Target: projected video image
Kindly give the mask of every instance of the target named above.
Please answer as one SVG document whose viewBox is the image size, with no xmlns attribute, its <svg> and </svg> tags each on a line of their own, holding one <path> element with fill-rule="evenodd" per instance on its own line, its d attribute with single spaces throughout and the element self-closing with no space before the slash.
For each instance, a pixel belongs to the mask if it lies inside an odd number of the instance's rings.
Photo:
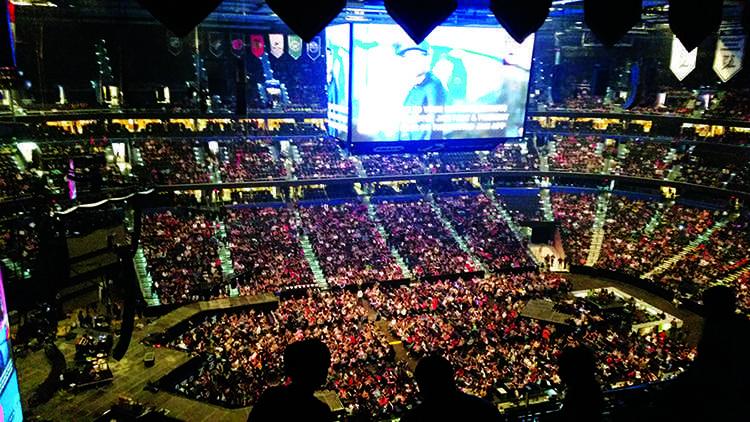
<svg viewBox="0 0 750 422">
<path fill-rule="evenodd" d="M 342 139 L 346 138 L 348 130 L 349 100 L 348 96 L 349 78 L 349 72 L 350 24 L 331 26 L 326 29 L 326 78 L 328 101 L 328 126 L 330 135 Z"/>
<path fill-rule="evenodd" d="M 417 45 L 396 25 L 353 25 L 354 49 L 353 72 L 353 142 L 373 141 L 423 140 L 521 137 L 522 132 L 533 46 L 533 36 L 519 46 L 501 27 L 490 28 L 437 27 L 425 41 Z"/>
<path fill-rule="evenodd" d="M 1 273 L 0 276 L 0 316 L 2 320 L 0 323 L 0 420 L 4 422 L 16 421 L 21 422 L 23 419 L 20 394 L 16 372 L 12 358 L 11 350 L 8 314 L 4 293 L 4 290 Z"/>
</svg>

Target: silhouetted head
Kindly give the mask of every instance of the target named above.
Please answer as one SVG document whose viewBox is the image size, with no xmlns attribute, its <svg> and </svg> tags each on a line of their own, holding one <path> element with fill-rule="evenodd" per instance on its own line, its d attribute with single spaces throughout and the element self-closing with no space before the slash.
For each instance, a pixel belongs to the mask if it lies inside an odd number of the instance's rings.
<svg viewBox="0 0 750 422">
<path fill-rule="evenodd" d="M 284 353 L 284 367 L 286 374 L 292 379 L 292 385 L 303 388 L 314 390 L 320 387 L 325 383 L 327 375 L 331 362 L 331 355 L 329 350 L 325 343 L 318 339 L 307 339 L 289 344 Z"/>
<path fill-rule="evenodd" d="M 579 345 L 574 347 L 566 347 L 561 353 L 558 358 L 558 364 L 559 368 L 558 372 L 560 377 L 565 384 L 569 386 L 588 382 L 595 377 L 595 360 L 593 352 L 586 346 Z"/>
<path fill-rule="evenodd" d="M 709 288 L 703 292 L 702 297 L 707 318 L 724 317 L 734 314 L 736 306 L 736 297 L 734 292 L 730 287 L 722 285 L 718 285 Z"/>
<path fill-rule="evenodd" d="M 436 355 L 428 355 L 420 360 L 415 370 L 415 377 L 420 391 L 426 400 L 430 400 L 436 398 L 447 395 L 456 391 L 453 368 L 449 361 L 444 357 Z"/>
</svg>

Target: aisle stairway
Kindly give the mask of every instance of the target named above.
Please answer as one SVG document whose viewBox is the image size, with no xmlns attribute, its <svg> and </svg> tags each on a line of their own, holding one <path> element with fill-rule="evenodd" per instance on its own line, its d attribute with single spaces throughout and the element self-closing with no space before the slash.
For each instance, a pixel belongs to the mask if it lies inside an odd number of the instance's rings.
<svg viewBox="0 0 750 422">
<path fill-rule="evenodd" d="M 599 258 L 601 252 L 604 233 L 604 226 L 606 222 L 609 200 L 611 194 L 607 192 L 608 193 L 600 193 L 597 199 L 596 214 L 592 230 L 591 242 L 588 257 L 585 265 L 591 267 L 595 265 Z"/>
<path fill-rule="evenodd" d="M 670 148 L 670 152 L 666 156 L 664 160 L 666 165 L 669 170 L 666 175 L 664 179 L 671 180 L 678 180 L 681 176 L 681 166 L 672 163 L 678 158 L 676 148 Z"/>
<path fill-rule="evenodd" d="M 484 265 L 471 251 L 463 238 L 456 231 L 451 223 L 443 214 L 435 200 L 431 192 L 424 197 L 430 202 L 431 207 L 442 223 L 444 227 L 448 229 L 449 232 L 457 243 L 462 251 L 468 255 L 472 260 L 474 264 L 474 267 L 488 272 L 487 268 Z"/>
<path fill-rule="evenodd" d="M 673 265 L 693 251 L 702 243 L 707 240 L 713 231 L 722 227 L 728 223 L 731 219 L 726 219 L 715 224 L 706 230 L 692 242 L 686 246 L 678 253 L 664 261 L 659 265 L 641 276 L 642 279 L 650 279 L 654 276 L 662 273 L 673 266 Z"/>
<path fill-rule="evenodd" d="M 675 201 L 670 201 L 665 204 L 665 206 L 655 212 L 651 219 L 644 229 L 643 231 L 644 235 L 648 235 L 654 231 L 661 221 L 663 214 L 668 210 L 674 205 Z"/>
<path fill-rule="evenodd" d="M 297 237 L 304 253 L 304 256 L 308 263 L 314 276 L 315 282 L 321 290 L 328 290 L 329 285 L 318 260 L 307 234 L 303 233 Z M 294 216 L 294 220 L 300 222 L 302 221 L 299 211 L 295 206 L 288 207 Z"/>
<path fill-rule="evenodd" d="M 554 221 L 554 213 L 552 207 L 550 191 L 548 188 L 541 188 L 540 191 L 540 197 L 542 206 L 544 221 Z"/>
<path fill-rule="evenodd" d="M 490 187 L 484 190 L 486 196 L 490 199 L 490 203 L 493 205 L 500 215 L 505 221 L 512 232 L 520 244 L 524 245 L 524 239 L 519 228 L 504 206 L 503 206 L 498 202 L 493 189 Z M 527 252 L 537 266 L 541 266 L 535 254 Z"/>
<path fill-rule="evenodd" d="M 321 268 L 308 237 L 305 233 L 298 237 L 298 238 L 303 251 L 304 251 L 304 255 L 309 264 L 315 279 L 316 283 L 321 290 L 327 290 L 329 286 L 326 278 Z"/>
<path fill-rule="evenodd" d="M 353 163 L 355 168 L 357 169 L 357 173 L 359 177 L 363 177 L 363 178 L 367 177 L 367 175 L 366 171 L 363 166 L 362 162 L 356 157 L 352 156 L 351 159 Z"/>
<path fill-rule="evenodd" d="M 139 246 L 133 259 L 137 278 L 146 306 L 157 306 L 161 305 L 159 298 L 155 291 L 152 291 L 152 287 L 153 281 L 148 270 L 147 261 L 142 249 Z"/>
<path fill-rule="evenodd" d="M 551 198 L 549 189 L 543 184 L 540 190 L 540 198 L 542 206 L 544 221 L 554 221 L 554 215 L 551 203 Z M 547 154 L 538 150 L 540 159 L 540 170 L 545 172 L 550 170 L 549 167 L 549 156 L 556 154 L 556 142 L 550 142 L 547 146 L 546 150 Z"/>
<path fill-rule="evenodd" d="M 726 277 L 724 279 L 718 280 L 716 284 L 732 285 L 734 281 L 735 281 L 741 277 L 746 274 L 750 274 L 750 264 L 746 264 L 746 265 L 740 268 L 740 269 Z"/>
<path fill-rule="evenodd" d="M 233 262 L 231 256 L 231 252 L 228 243 L 228 237 L 224 223 L 219 220 L 215 236 L 218 242 L 218 253 L 222 271 L 223 279 L 226 283 L 234 278 L 234 271 Z M 239 291 L 236 289 L 231 289 L 230 296 L 235 296 L 239 295 Z"/>
<path fill-rule="evenodd" d="M 387 246 L 387 241 L 388 237 L 385 230 L 382 225 L 378 216 L 377 215 L 375 207 L 371 202 L 369 196 L 363 196 L 362 199 L 363 203 L 367 206 L 369 218 L 374 222 L 378 232 Z M 389 247 L 391 254 L 402 271 L 403 276 L 406 278 L 412 278 L 412 274 L 410 270 L 403 259 L 395 248 Z"/>
<path fill-rule="evenodd" d="M 539 162 L 540 170 L 544 172 L 545 172 L 549 171 L 549 167 L 548 158 L 547 154 L 545 154 L 537 147 L 536 142 L 532 142 L 532 144 L 537 153 L 537 155 L 539 158 Z"/>
<path fill-rule="evenodd" d="M 290 152 L 290 159 L 284 162 L 287 173 L 287 179 L 292 180 L 296 180 L 297 176 L 294 170 L 296 166 L 294 165 L 301 162 L 301 160 L 298 147 L 293 143 L 292 143 L 289 150 Z"/>
</svg>

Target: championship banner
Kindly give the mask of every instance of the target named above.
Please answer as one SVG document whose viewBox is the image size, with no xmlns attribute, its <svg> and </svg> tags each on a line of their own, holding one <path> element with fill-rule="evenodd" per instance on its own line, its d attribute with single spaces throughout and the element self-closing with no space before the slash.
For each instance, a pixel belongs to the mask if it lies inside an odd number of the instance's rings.
<svg viewBox="0 0 750 422">
<path fill-rule="evenodd" d="M 269 34 L 270 51 L 272 55 L 278 59 L 284 54 L 284 34 Z"/>
<path fill-rule="evenodd" d="M 719 31 L 713 69 L 723 82 L 727 82 L 742 69 L 742 63 L 744 56 L 745 36 L 742 27 L 731 27 L 722 25 Z"/>
<path fill-rule="evenodd" d="M 225 42 L 224 39 L 224 34 L 220 32 L 209 32 L 208 36 L 209 48 L 210 53 L 216 57 L 220 57 L 223 55 Z"/>
<path fill-rule="evenodd" d="M 234 33 L 231 38 L 231 50 L 232 54 L 236 56 L 237 58 L 241 58 L 245 53 L 245 38 L 244 34 Z"/>
<path fill-rule="evenodd" d="M 182 52 L 183 48 L 183 43 L 182 39 L 177 36 L 173 34 L 168 32 L 167 35 L 167 49 L 172 55 L 177 56 Z"/>
<path fill-rule="evenodd" d="M 302 54 L 302 39 L 298 35 L 294 34 L 290 34 L 287 36 L 288 48 L 288 52 L 290 56 L 296 60 L 300 58 Z"/>
<path fill-rule="evenodd" d="M 674 75 L 681 81 L 691 73 L 695 69 L 698 49 L 697 47 L 689 52 L 686 49 L 676 36 L 673 36 L 672 51 L 671 55 L 670 68 Z"/>
<path fill-rule="evenodd" d="M 257 57 L 262 57 L 265 51 L 264 40 L 262 35 L 250 35 L 251 43 L 251 50 L 253 54 Z"/>
<path fill-rule="evenodd" d="M 319 36 L 315 36 L 311 41 L 307 43 L 307 54 L 310 59 L 314 61 L 320 57 L 321 53 L 321 41 Z"/>
</svg>

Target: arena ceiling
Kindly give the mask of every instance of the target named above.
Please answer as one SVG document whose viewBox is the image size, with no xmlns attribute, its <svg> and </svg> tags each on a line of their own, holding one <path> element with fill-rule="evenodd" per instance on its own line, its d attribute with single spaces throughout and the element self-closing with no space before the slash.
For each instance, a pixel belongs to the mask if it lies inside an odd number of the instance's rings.
<svg viewBox="0 0 750 422">
<path fill-rule="evenodd" d="M 19 8 L 49 9 L 40 13 L 49 18 L 60 19 L 74 19 L 80 21 L 108 21 L 112 19 L 127 20 L 139 23 L 151 23 L 158 24 L 138 2 L 134 0 L 10 0 Z M 222 26 L 241 27 L 251 29 L 278 29 L 283 25 L 277 16 L 263 0 L 225 0 L 202 23 L 206 26 Z M 458 9 L 444 24 L 453 25 L 471 25 L 486 26 L 497 25 L 497 21 L 490 9 L 490 0 L 458 0 Z M 382 0 L 348 0 L 346 9 L 335 18 L 335 23 L 352 22 L 392 22 L 386 11 Z M 583 18 L 583 0 L 553 0 L 549 17 L 574 22 Z M 668 3 L 664 0 L 643 0 L 642 24 L 647 25 L 667 22 Z M 724 0 L 725 16 L 739 16 L 743 5 L 742 0 Z"/>
</svg>

